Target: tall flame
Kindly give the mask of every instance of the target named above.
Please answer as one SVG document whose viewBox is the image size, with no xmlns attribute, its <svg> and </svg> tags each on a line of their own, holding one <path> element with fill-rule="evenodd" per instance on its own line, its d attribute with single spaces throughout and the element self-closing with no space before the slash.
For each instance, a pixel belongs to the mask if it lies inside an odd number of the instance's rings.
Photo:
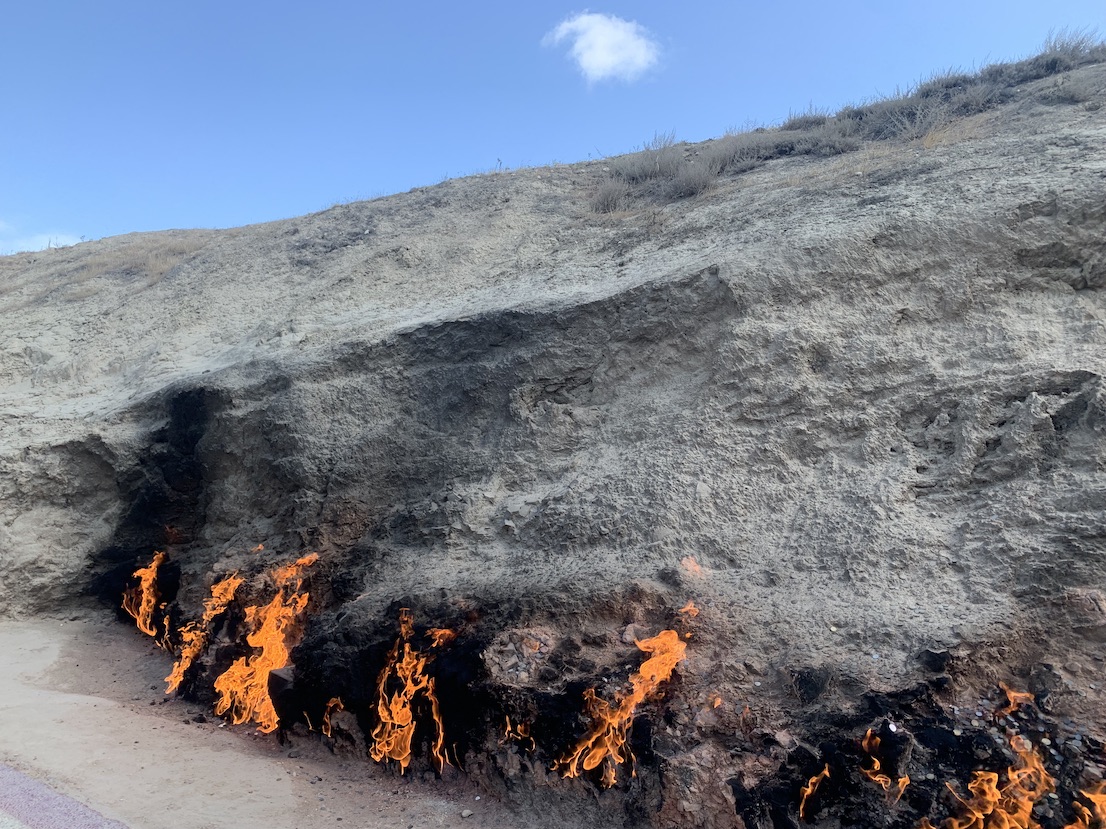
<svg viewBox="0 0 1106 829">
<path fill-rule="evenodd" d="M 422 696 L 428 704 L 435 729 L 435 735 L 431 745 L 431 756 L 439 772 L 448 764 L 444 746 L 444 731 L 433 677 L 428 676 L 425 671 L 429 657 L 412 647 L 410 640 L 413 635 L 413 617 L 409 608 L 401 608 L 399 616 L 400 634 L 389 653 L 387 661 L 378 678 L 376 706 L 379 723 L 373 731 L 369 753 L 373 760 L 382 762 L 388 759 L 398 762 L 403 774 L 412 759 L 412 743 L 416 726 L 413 707 L 416 696 Z M 434 648 L 453 638 L 443 634 L 453 632 L 434 629 L 431 633 Z"/>
<path fill-rule="evenodd" d="M 808 800 L 816 791 L 823 780 L 830 778 L 830 768 L 827 762 L 822 771 L 810 778 L 807 784 L 800 789 L 801 797 L 799 808 L 799 815 L 802 820 L 807 820 L 807 804 Z"/>
<path fill-rule="evenodd" d="M 1011 746 L 1017 756 L 1017 762 L 1007 770 L 1007 785 L 999 787 L 999 773 L 979 771 L 974 772 L 968 786 L 971 797 L 967 799 L 960 797 L 950 784 L 946 784 L 963 808 L 963 815 L 946 819 L 941 825 L 941 829 L 1028 829 L 1037 829 L 1039 825 L 1032 817 L 1032 809 L 1037 802 L 1054 790 L 1054 782 L 1030 742 L 1021 736 L 1013 736 Z M 924 817 L 918 829 L 937 829 Z"/>
<path fill-rule="evenodd" d="M 880 738 L 873 733 L 870 727 L 862 741 L 863 750 L 868 754 L 872 764 L 871 769 L 861 768 L 861 772 L 870 780 L 880 786 L 892 801 L 891 802 L 898 803 L 910 782 L 909 776 L 902 776 L 894 784 L 890 777 L 885 774 L 880 773 L 881 763 L 875 755 L 880 745 Z"/>
<path fill-rule="evenodd" d="M 157 551 L 149 565 L 135 571 L 132 576 L 140 580 L 138 584 L 125 590 L 123 594 L 122 608 L 135 619 L 139 630 L 148 635 L 156 637 L 157 631 L 153 621 L 153 615 L 159 596 L 157 589 L 157 570 L 167 559 L 166 553 Z"/>
<path fill-rule="evenodd" d="M 555 768 L 559 766 L 564 777 L 574 777 L 603 765 L 602 784 L 606 787 L 613 786 L 617 779 L 617 767 L 626 762 L 633 763 L 634 757 L 627 743 L 628 734 L 637 705 L 656 691 L 661 682 L 668 680 L 677 664 L 685 658 L 686 645 L 675 630 L 664 630 L 652 638 L 635 642 L 642 652 L 652 654 L 630 678 L 631 690 L 627 693 L 619 692 L 613 705 L 599 698 L 592 687 L 584 691 L 585 708 L 592 722 L 592 730 L 579 741 L 575 748 L 557 761 Z M 637 774 L 631 766 L 631 775 Z"/>
<path fill-rule="evenodd" d="M 258 723 L 258 730 L 266 734 L 276 729 L 279 720 L 268 691 L 268 679 L 271 672 L 289 664 L 291 648 L 297 643 L 301 632 L 299 623 L 309 600 L 309 594 L 300 590 L 304 576 L 302 571 L 318 560 L 318 555 L 313 553 L 276 570 L 273 575 L 278 591 L 268 605 L 247 607 L 245 611 L 246 623 L 250 631 L 246 638 L 247 644 L 261 652 L 248 657 L 239 658 L 214 682 L 214 689 L 220 695 L 215 707 L 215 714 L 222 715 L 229 712 L 232 723 L 240 724 L 253 720 Z"/>
<path fill-rule="evenodd" d="M 324 711 L 321 728 L 321 732 L 328 737 L 332 737 L 331 720 L 331 714 L 345 710 L 341 698 L 335 697 L 329 700 Z"/>
<path fill-rule="evenodd" d="M 245 581 L 235 573 L 213 584 L 210 597 L 204 603 L 204 611 L 199 622 L 189 622 L 182 627 L 179 632 L 182 641 L 180 655 L 170 674 L 165 680 L 168 684 L 166 694 L 172 693 L 179 687 L 187 670 L 193 663 L 207 648 L 211 634 L 211 624 L 215 618 L 224 612 L 232 601 L 237 590 Z"/>
</svg>

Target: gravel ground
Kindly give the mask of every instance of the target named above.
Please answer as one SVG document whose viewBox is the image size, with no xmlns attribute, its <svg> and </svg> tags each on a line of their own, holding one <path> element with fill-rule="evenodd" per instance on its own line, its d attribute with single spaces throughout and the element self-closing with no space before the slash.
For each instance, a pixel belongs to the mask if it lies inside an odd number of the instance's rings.
<svg viewBox="0 0 1106 829">
<path fill-rule="evenodd" d="M 5 765 L 0 764 L 0 829 L 125 829 L 125 825 L 117 821 L 108 819 L 99 813 L 72 799 L 56 792 L 47 786 Z"/>
</svg>

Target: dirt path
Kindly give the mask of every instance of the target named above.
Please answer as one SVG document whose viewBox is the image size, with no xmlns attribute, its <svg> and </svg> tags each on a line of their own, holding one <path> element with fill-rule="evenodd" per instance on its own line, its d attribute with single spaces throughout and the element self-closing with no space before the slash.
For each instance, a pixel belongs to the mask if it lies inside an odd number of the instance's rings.
<svg viewBox="0 0 1106 829">
<path fill-rule="evenodd" d="M 195 705 L 165 698 L 162 678 L 168 671 L 168 657 L 150 646 L 144 638 L 116 626 L 88 620 L 37 620 L 0 623 L 0 761 L 135 829 L 201 829 L 234 826 L 238 829 L 304 829 L 323 826 L 408 828 L 463 826 L 467 829 L 535 826 L 482 794 L 464 778 L 429 782 L 400 777 L 363 761 L 334 758 L 312 737 L 281 746 L 275 736 L 225 726 Z"/>
</svg>

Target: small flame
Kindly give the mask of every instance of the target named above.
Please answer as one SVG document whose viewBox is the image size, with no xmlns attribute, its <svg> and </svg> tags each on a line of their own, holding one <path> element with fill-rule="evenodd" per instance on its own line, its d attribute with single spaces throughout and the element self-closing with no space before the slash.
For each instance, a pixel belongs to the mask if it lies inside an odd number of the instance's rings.
<svg viewBox="0 0 1106 829">
<path fill-rule="evenodd" d="M 152 618 L 159 599 L 157 588 L 157 570 L 167 559 L 166 553 L 157 551 L 149 565 L 134 572 L 133 577 L 139 579 L 139 584 L 124 591 L 122 603 L 122 608 L 135 619 L 138 629 L 149 636 L 157 637 L 157 630 Z"/>
<path fill-rule="evenodd" d="M 686 645 L 675 630 L 663 630 L 656 637 L 636 642 L 637 647 L 645 653 L 652 654 L 630 678 L 631 690 L 627 693 L 618 693 L 613 705 L 599 698 L 592 687 L 584 691 L 585 708 L 593 724 L 592 729 L 573 750 L 557 761 L 564 777 L 574 777 L 603 765 L 602 783 L 605 788 L 616 783 L 618 765 L 635 760 L 626 740 L 637 705 L 656 691 L 661 682 L 668 680 L 677 664 L 685 658 Z M 632 768 L 631 775 L 637 776 Z"/>
<path fill-rule="evenodd" d="M 1034 703 L 1035 699 L 1032 693 L 1017 691 L 1012 689 L 1003 682 L 998 683 L 1007 696 L 1008 704 L 998 711 L 998 716 L 1006 716 L 1017 710 L 1021 705 L 1026 704 Z"/>
<path fill-rule="evenodd" d="M 711 695 L 709 701 L 712 708 L 716 709 L 723 704 L 723 698 L 719 694 L 715 693 Z"/>
<path fill-rule="evenodd" d="M 331 722 L 331 714 L 345 710 L 344 706 L 339 697 L 334 697 L 329 700 L 325 709 L 322 720 L 321 732 L 328 737 L 332 737 Z"/>
<path fill-rule="evenodd" d="M 830 777 L 830 768 L 827 762 L 822 771 L 810 778 L 806 786 L 801 787 L 801 798 L 799 808 L 799 814 L 801 819 L 805 821 L 809 818 L 806 810 L 808 800 L 817 790 L 822 781 Z"/>
<path fill-rule="evenodd" d="M 1076 820 L 1072 823 L 1067 825 L 1062 829 L 1090 829 L 1094 826 L 1101 827 L 1106 824 L 1106 782 L 1100 782 L 1089 790 L 1083 790 L 1079 793 L 1091 802 L 1092 810 L 1078 802 L 1074 802 L 1073 806 L 1076 812 Z"/>
<path fill-rule="evenodd" d="M 264 545 L 259 543 L 248 552 L 255 553 L 263 552 L 265 548 Z"/>
<path fill-rule="evenodd" d="M 167 607 L 167 603 L 163 602 L 158 605 L 158 609 L 162 612 L 165 628 L 161 636 L 156 641 L 156 645 L 170 653 L 175 653 L 175 648 L 172 642 L 168 622 L 165 613 Z"/>
<path fill-rule="evenodd" d="M 898 803 L 910 782 L 909 776 L 902 776 L 894 783 L 889 776 L 880 773 L 881 765 L 875 754 L 879 747 L 881 742 L 880 738 L 873 733 L 870 727 L 862 741 L 863 750 L 868 754 L 873 766 L 869 769 L 861 768 L 861 772 L 870 780 L 878 785 L 886 792 L 892 803 Z"/>
<path fill-rule="evenodd" d="M 739 716 L 738 726 L 743 735 L 747 738 L 751 738 L 755 727 L 757 723 L 756 715 L 752 711 L 749 705 L 745 704 Z"/>
<path fill-rule="evenodd" d="M 400 634 L 388 655 L 388 659 L 378 678 L 376 707 L 379 723 L 372 733 L 372 744 L 369 749 L 371 758 L 379 763 L 389 759 L 397 761 L 403 774 L 412 759 L 411 747 L 416 725 L 413 707 L 416 695 L 422 695 L 428 703 L 435 726 L 435 737 L 431 744 L 431 755 L 439 773 L 448 762 L 444 748 L 444 734 L 434 679 L 424 672 L 429 658 L 412 647 L 410 640 L 413 634 L 413 618 L 409 608 L 401 608 L 399 617 Z"/>
<path fill-rule="evenodd" d="M 699 610 L 696 606 L 693 601 L 689 600 L 684 607 L 679 610 L 678 613 L 688 615 L 686 616 L 694 617 L 698 616 Z"/>
<path fill-rule="evenodd" d="M 968 786 L 971 797 L 967 799 L 960 797 L 950 784 L 946 784 L 963 808 L 964 816 L 947 818 L 941 825 L 942 829 L 1008 829 L 1015 826 L 1021 829 L 1035 829 L 1038 825 L 1032 818 L 1032 811 L 1035 804 L 1054 790 L 1054 782 L 1030 742 L 1021 736 L 1013 736 L 1011 746 L 1017 756 L 1017 762 L 1007 770 L 1007 785 L 999 787 L 999 773 L 979 771 L 974 772 Z M 919 825 L 919 829 L 937 829 L 926 818 Z"/>
<path fill-rule="evenodd" d="M 536 744 L 530 732 L 530 723 L 522 722 L 513 725 L 509 715 L 505 717 L 505 730 L 504 739 L 499 743 L 502 745 L 509 741 L 515 741 L 523 744 L 529 743 L 528 751 L 534 751 L 536 748 Z"/>
<path fill-rule="evenodd" d="M 439 628 L 432 628 L 427 630 L 427 635 L 431 637 L 432 643 L 432 647 L 441 647 L 453 641 L 458 634 L 454 631 L 449 629 Z"/>
<path fill-rule="evenodd" d="M 703 575 L 703 569 L 694 556 L 689 555 L 682 558 L 680 563 L 690 573 L 697 575 Z"/>
<path fill-rule="evenodd" d="M 204 601 L 204 610 L 200 622 L 190 622 L 183 626 L 179 632 L 182 641 L 180 655 L 171 672 L 165 679 L 168 684 L 166 695 L 177 689 L 183 680 L 185 673 L 193 663 L 207 648 L 211 633 L 211 622 L 227 609 L 237 590 L 245 581 L 235 573 L 212 585 L 211 597 Z"/>
<path fill-rule="evenodd" d="M 220 695 L 215 707 L 217 716 L 229 712 L 233 724 L 241 724 L 253 720 L 258 723 L 258 730 L 266 734 L 276 729 L 279 720 L 268 692 L 268 679 L 271 672 L 289 665 L 291 648 L 297 643 L 300 635 L 300 621 L 309 599 L 309 594 L 300 590 L 304 578 L 303 570 L 316 562 L 319 557 L 314 552 L 276 570 L 273 575 L 278 591 L 268 605 L 246 607 L 246 622 L 250 630 L 246 638 L 247 644 L 261 651 L 249 657 L 238 658 L 215 682 L 214 689 Z"/>
</svg>

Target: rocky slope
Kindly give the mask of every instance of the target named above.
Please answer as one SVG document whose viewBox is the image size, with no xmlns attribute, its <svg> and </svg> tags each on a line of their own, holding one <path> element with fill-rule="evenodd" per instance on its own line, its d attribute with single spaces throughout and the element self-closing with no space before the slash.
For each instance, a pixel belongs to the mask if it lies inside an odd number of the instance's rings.
<svg viewBox="0 0 1106 829">
<path fill-rule="evenodd" d="M 836 158 L 788 157 L 730 177 L 695 198 L 596 215 L 591 199 L 609 173 L 607 161 L 477 176 L 287 221 L 231 230 L 139 234 L 0 259 L 0 608 L 12 615 L 64 611 L 98 597 L 114 605 L 133 570 L 166 548 L 174 567 L 163 591 L 176 618 L 194 616 L 214 578 L 236 569 L 250 577 L 249 595 L 264 597 L 267 570 L 309 550 L 319 553 L 304 641 L 293 657 L 304 700 L 339 694 L 365 725 L 400 605 L 422 622 L 460 629 L 457 647 L 438 662 L 459 761 L 502 794 L 595 824 L 649 820 L 665 825 L 786 824 L 768 782 L 800 782 L 820 767 L 829 722 L 854 730 L 873 718 L 871 698 L 930 683 L 928 693 L 975 708 L 1000 679 L 1032 691 L 1043 711 L 1101 734 L 1101 650 L 1106 628 L 1106 122 L 1104 65 L 1072 75 L 1094 95 L 1077 104 L 1048 97 L 1049 80 L 1023 86 L 1011 102 L 908 141 L 869 143 Z M 642 773 L 593 799 L 594 779 L 563 780 L 547 766 L 583 731 L 581 689 L 618 688 L 642 658 L 632 642 L 670 626 L 687 636 L 688 653 L 665 697 L 633 731 Z M 535 722 L 538 760 L 494 741 L 504 715 Z M 939 814 L 938 778 L 907 799 L 912 814 Z M 899 696 L 876 714 L 910 719 Z M 708 147 L 679 147 L 691 160 Z"/>
</svg>

